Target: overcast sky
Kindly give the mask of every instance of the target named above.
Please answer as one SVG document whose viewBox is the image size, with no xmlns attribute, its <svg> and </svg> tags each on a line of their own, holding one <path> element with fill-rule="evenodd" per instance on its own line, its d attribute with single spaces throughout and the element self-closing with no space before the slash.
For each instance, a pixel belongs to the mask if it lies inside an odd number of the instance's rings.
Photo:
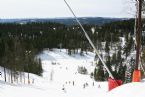
<svg viewBox="0 0 145 97">
<path fill-rule="evenodd" d="M 0 0 L 0 18 L 47 18 L 66 17 L 72 17 L 72 15 L 68 9 L 64 2 L 64 0 Z M 134 3 L 131 1 L 133 0 L 66 0 L 70 5 L 78 17 L 89 17 L 87 16 L 96 17 L 133 17 L 134 11 Z"/>
</svg>

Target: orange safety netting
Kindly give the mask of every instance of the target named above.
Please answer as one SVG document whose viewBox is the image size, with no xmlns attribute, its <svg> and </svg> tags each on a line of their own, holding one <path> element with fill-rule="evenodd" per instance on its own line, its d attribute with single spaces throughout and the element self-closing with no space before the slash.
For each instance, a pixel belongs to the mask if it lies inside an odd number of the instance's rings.
<svg viewBox="0 0 145 97">
<path fill-rule="evenodd" d="M 109 91 L 121 85 L 122 85 L 122 80 L 117 80 L 110 78 L 108 78 L 108 89 Z"/>
<path fill-rule="evenodd" d="M 141 76 L 141 74 L 140 70 L 134 70 L 132 80 L 132 82 L 140 82 Z"/>
</svg>

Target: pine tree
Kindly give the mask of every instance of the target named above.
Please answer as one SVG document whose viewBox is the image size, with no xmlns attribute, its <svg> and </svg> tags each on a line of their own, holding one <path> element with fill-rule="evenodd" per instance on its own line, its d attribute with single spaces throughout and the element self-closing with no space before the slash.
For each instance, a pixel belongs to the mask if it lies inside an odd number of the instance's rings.
<svg viewBox="0 0 145 97">
<path fill-rule="evenodd" d="M 110 52 L 109 44 L 106 40 L 105 49 L 105 53 L 106 51 L 107 56 L 109 56 L 109 50 Z"/>
<path fill-rule="evenodd" d="M 111 65 L 112 64 L 113 65 L 117 65 L 117 56 L 115 52 L 112 57 Z"/>
<path fill-rule="evenodd" d="M 95 81 L 104 81 L 104 74 L 103 65 L 99 59 L 99 61 L 97 65 L 96 63 L 96 68 L 94 70 L 94 77 Z"/>
<path fill-rule="evenodd" d="M 109 56 L 107 56 L 106 60 L 106 64 L 108 68 L 110 71 L 111 73 L 112 71 L 111 57 Z M 109 75 L 107 71 L 105 71 L 105 80 L 108 80 Z"/>
<path fill-rule="evenodd" d="M 134 47 L 134 42 L 132 37 L 129 37 L 129 39 L 127 39 L 124 47 L 124 51 L 123 54 L 125 54 L 126 58 L 129 56 Z"/>
<path fill-rule="evenodd" d="M 121 57 L 122 53 L 120 48 L 117 53 L 117 62 L 123 61 L 122 56 Z"/>
<path fill-rule="evenodd" d="M 126 69 L 127 69 L 126 65 L 123 65 L 122 62 L 119 64 L 118 77 L 118 78 L 122 80 L 124 82 L 125 81 L 125 77 Z"/>
<path fill-rule="evenodd" d="M 133 74 L 135 60 L 132 58 L 131 57 L 130 64 L 129 62 L 126 66 L 125 78 L 125 82 L 128 83 L 132 81 L 132 72 Z"/>
</svg>

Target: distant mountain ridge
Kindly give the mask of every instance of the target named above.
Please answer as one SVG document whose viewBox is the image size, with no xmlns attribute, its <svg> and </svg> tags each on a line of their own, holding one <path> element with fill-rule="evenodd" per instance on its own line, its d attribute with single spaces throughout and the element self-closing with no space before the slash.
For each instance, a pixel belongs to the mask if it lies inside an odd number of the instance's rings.
<svg viewBox="0 0 145 97">
<path fill-rule="evenodd" d="M 34 22 L 53 22 L 69 25 L 76 25 L 77 23 L 75 19 L 73 18 L 51 18 L 53 19 L 49 18 L 41 18 L 43 19 L 39 18 L 34 18 L 30 19 L 0 19 L 0 23 L 22 23 L 22 24 Z M 127 20 L 127 18 L 110 18 L 96 17 L 81 17 L 79 18 L 78 18 L 82 24 L 93 24 L 100 25 L 106 23 L 108 23 L 112 22 L 117 21 Z"/>
</svg>

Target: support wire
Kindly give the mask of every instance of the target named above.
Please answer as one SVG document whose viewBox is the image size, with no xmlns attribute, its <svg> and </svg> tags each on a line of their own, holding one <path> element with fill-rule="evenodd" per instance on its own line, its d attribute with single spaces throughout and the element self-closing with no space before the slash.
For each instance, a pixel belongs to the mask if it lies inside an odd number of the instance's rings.
<svg viewBox="0 0 145 97">
<path fill-rule="evenodd" d="M 64 1 L 71 12 L 75 18 L 77 22 L 80 26 L 84 33 L 90 44 L 94 50 L 95 52 L 98 56 L 105 68 L 109 74 L 109 78 L 110 76 L 113 80 L 114 78 L 114 76 L 112 74 L 103 60 L 97 50 L 90 38 L 84 28 L 80 22 L 72 9 L 69 5 L 66 0 L 64 0 Z"/>
</svg>

